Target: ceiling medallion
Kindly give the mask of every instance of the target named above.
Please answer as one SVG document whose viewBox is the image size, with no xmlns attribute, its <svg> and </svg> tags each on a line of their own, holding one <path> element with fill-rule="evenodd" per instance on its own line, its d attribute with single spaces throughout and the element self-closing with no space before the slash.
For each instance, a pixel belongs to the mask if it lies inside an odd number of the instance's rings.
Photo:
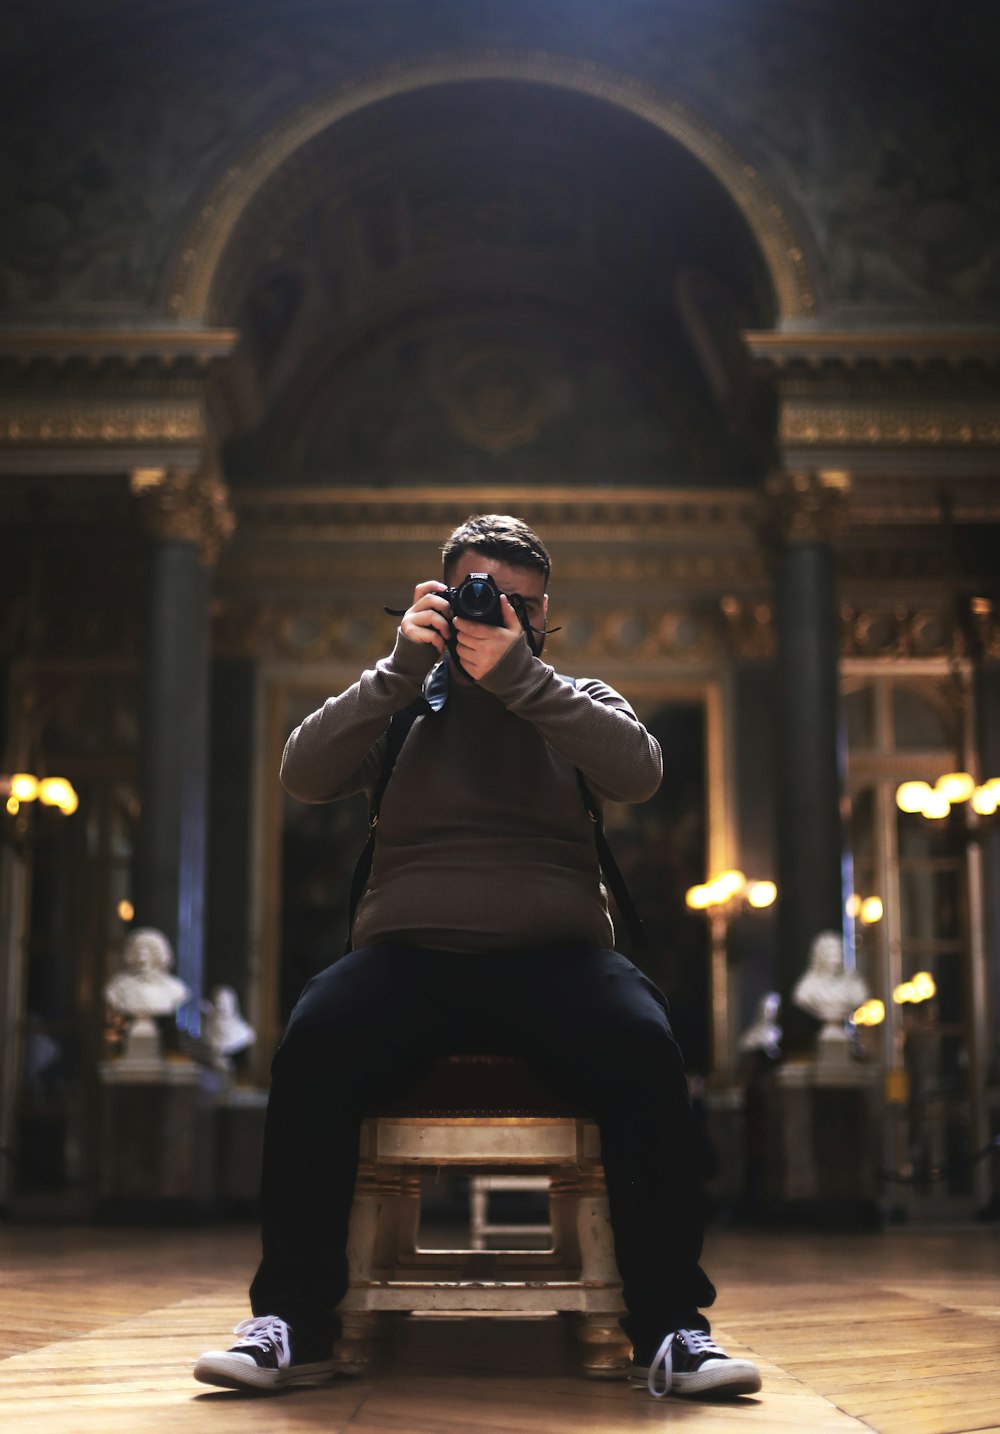
<svg viewBox="0 0 1000 1434">
<path fill-rule="evenodd" d="M 435 364 L 431 381 L 454 432 L 459 438 L 491 454 L 501 454 L 535 440 L 549 419 L 570 406 L 569 382 L 551 372 L 537 354 L 512 344 L 493 344 L 476 347 L 446 367 L 442 361 Z"/>
</svg>

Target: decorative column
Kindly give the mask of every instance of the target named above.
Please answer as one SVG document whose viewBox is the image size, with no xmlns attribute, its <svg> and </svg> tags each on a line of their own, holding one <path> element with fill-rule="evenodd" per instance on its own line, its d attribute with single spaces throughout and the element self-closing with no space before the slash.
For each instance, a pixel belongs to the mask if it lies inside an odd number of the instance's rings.
<svg viewBox="0 0 1000 1434">
<path fill-rule="evenodd" d="M 785 1055 L 801 1054 L 812 1046 L 816 1025 L 790 999 L 797 981 L 806 970 L 811 943 L 821 931 L 843 931 L 841 784 L 838 724 L 839 690 L 838 672 L 839 630 L 833 537 L 845 522 L 849 480 L 845 472 L 778 474 L 765 486 L 769 534 L 776 551 L 777 700 L 776 745 L 779 967 Z"/>
<path fill-rule="evenodd" d="M 211 466 L 194 471 L 139 468 L 131 477 L 150 539 L 147 636 L 143 680 L 141 761 L 140 770 L 141 808 L 135 878 L 136 923 L 163 930 L 175 950 L 177 974 L 192 991 L 192 998 L 178 1013 L 178 1024 L 192 1034 L 198 1034 L 203 977 L 204 903 L 205 892 L 211 570 L 234 525 L 227 489 Z"/>
</svg>

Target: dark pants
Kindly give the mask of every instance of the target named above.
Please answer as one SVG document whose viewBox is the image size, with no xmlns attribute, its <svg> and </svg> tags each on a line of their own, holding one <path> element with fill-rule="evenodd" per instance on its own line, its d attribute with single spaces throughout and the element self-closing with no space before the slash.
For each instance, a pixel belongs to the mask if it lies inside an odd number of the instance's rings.
<svg viewBox="0 0 1000 1434">
<path fill-rule="evenodd" d="M 356 1175 L 361 1117 L 383 1098 L 406 1091 L 443 1055 L 477 1051 L 522 1057 L 541 1081 L 593 1114 L 599 1125 L 617 1259 L 628 1315 L 623 1324 L 634 1342 L 644 1344 L 677 1327 L 709 1327 L 697 1310 L 713 1302 L 715 1290 L 699 1266 L 703 1233 L 700 1153 L 680 1053 L 671 1033 L 665 1000 L 660 991 L 619 952 L 574 946 L 467 956 L 393 944 L 352 951 L 312 980 L 299 999 L 273 1063 L 262 1176 L 262 1261 L 249 1292 L 254 1314 L 278 1314 L 289 1322 L 340 1330 L 334 1311 L 348 1287 L 346 1237 Z"/>
</svg>

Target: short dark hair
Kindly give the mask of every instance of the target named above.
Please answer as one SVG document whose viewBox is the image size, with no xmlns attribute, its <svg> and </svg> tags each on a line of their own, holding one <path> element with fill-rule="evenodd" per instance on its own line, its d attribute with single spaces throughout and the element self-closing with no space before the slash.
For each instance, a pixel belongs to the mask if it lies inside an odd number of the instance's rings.
<svg viewBox="0 0 1000 1434">
<path fill-rule="evenodd" d="M 444 544 L 442 550 L 443 570 L 447 571 L 450 563 L 464 551 L 470 549 L 491 557 L 501 559 L 513 565 L 541 571 L 547 583 L 551 569 L 550 555 L 538 535 L 522 520 L 508 515 L 480 514 L 471 516 L 453 532 Z"/>
</svg>

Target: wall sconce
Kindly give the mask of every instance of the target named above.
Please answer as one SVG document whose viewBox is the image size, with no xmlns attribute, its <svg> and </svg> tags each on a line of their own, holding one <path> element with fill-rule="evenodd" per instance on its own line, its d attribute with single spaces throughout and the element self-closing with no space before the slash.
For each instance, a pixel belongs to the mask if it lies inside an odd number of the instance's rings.
<svg viewBox="0 0 1000 1434">
<path fill-rule="evenodd" d="M 953 806 L 967 804 L 980 820 L 995 816 L 1000 801 L 1000 778 L 993 777 L 980 784 L 967 772 L 950 772 L 939 777 L 932 788 L 926 781 L 910 781 L 902 783 L 896 790 L 896 805 L 904 813 L 919 814 L 932 822 L 941 821 L 948 817 Z"/>
<path fill-rule="evenodd" d="M 37 800 L 41 805 L 56 808 L 65 815 L 72 815 L 80 805 L 78 795 L 68 779 L 59 776 L 40 778 L 30 773 L 21 772 L 8 775 L 0 775 L 0 799 L 5 799 L 6 812 L 13 817 L 18 816 L 22 805 L 29 805 Z"/>
<path fill-rule="evenodd" d="M 937 990 L 935 981 L 929 972 L 922 971 L 916 973 L 911 979 L 896 986 L 892 993 L 893 1002 L 898 1005 L 907 1004 L 919 1004 L 934 997 Z"/>
<path fill-rule="evenodd" d="M 859 921 L 864 925 L 873 925 L 880 921 L 884 914 L 884 906 L 880 897 L 876 895 L 864 897 L 854 892 L 847 900 L 845 904 L 846 914 L 851 918 Z"/>
<path fill-rule="evenodd" d="M 711 945 L 712 1056 L 716 1080 L 724 1080 L 729 1056 L 729 1004 L 727 948 L 728 921 L 744 907 L 761 910 L 771 906 L 777 897 L 777 888 L 774 882 L 767 880 L 750 880 L 739 869 L 731 869 L 712 877 L 708 882 L 690 887 L 685 894 L 685 902 L 690 910 L 707 912 L 710 924 Z"/>
<path fill-rule="evenodd" d="M 775 902 L 778 887 L 772 881 L 764 880 L 750 881 L 740 870 L 734 869 L 724 872 L 702 884 L 691 887 L 685 892 L 685 901 L 688 907 L 695 910 L 723 909 L 744 903 L 756 909 L 766 908 Z"/>
</svg>

